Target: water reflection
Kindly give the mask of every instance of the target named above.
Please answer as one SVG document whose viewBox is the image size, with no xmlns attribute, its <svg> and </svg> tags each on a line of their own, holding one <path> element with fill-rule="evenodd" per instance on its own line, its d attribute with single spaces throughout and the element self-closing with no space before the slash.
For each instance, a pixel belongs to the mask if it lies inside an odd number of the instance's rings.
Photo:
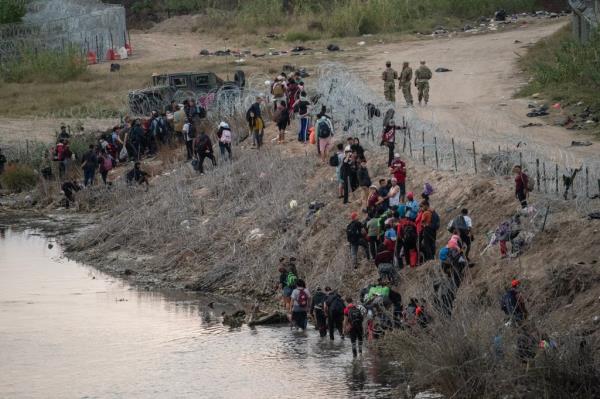
<svg viewBox="0 0 600 399">
<path fill-rule="evenodd" d="M 234 309 L 233 303 L 225 299 L 180 292 L 152 292 L 134 289 L 122 281 L 62 258 L 59 247 L 46 238 L 0 229 L 0 396 L 9 398 L 88 397 L 144 398 L 284 398 L 303 396 L 338 398 L 382 398 L 393 397 L 386 364 L 367 351 L 364 359 L 353 362 L 348 341 L 321 339 L 315 331 L 295 332 L 286 327 L 231 328 L 221 325 L 220 313 Z"/>
</svg>

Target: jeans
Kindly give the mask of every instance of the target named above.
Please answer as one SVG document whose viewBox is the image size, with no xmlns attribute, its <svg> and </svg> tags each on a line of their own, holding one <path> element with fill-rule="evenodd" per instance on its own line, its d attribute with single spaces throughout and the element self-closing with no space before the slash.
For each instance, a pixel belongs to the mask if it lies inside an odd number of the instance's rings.
<svg viewBox="0 0 600 399">
<path fill-rule="evenodd" d="M 305 311 L 294 311 L 292 314 L 292 320 L 294 323 L 294 325 L 302 329 L 303 330 L 305 330 L 307 326 L 307 312 Z"/>
<path fill-rule="evenodd" d="M 253 137 L 254 145 L 258 148 L 260 148 L 262 146 L 263 142 L 263 137 L 264 133 L 262 132 L 254 131 L 253 133 Z"/>
<path fill-rule="evenodd" d="M 526 208 L 528 205 L 527 200 L 527 196 L 524 190 L 520 190 L 516 192 L 517 199 L 518 199 L 522 207 L 522 208 Z"/>
<path fill-rule="evenodd" d="M 436 232 L 431 227 L 427 226 L 423 228 L 422 237 L 422 245 L 423 257 L 425 261 L 432 260 L 435 258 Z"/>
<path fill-rule="evenodd" d="M 298 136 L 298 141 L 303 142 L 309 141 L 308 140 L 308 128 L 309 120 L 307 117 L 303 117 L 301 118 L 300 119 L 300 130 Z"/>
<path fill-rule="evenodd" d="M 358 268 L 358 258 L 357 260 L 359 246 L 363 247 L 365 252 L 366 258 L 370 260 L 369 249 L 367 243 L 364 239 L 360 239 L 360 240 L 354 243 L 350 243 L 351 251 L 351 255 L 352 261 L 354 268 Z"/>
<path fill-rule="evenodd" d="M 325 337 L 327 334 L 327 321 L 326 316 L 323 310 L 324 309 L 315 308 L 314 310 L 314 314 L 316 322 L 316 326 L 318 330 L 321 337 Z"/>
<path fill-rule="evenodd" d="M 105 171 L 104 170 L 100 171 L 100 172 L 102 179 L 103 182 L 106 186 L 107 182 L 107 179 L 108 171 Z"/>
<path fill-rule="evenodd" d="M 221 156 L 224 160 L 225 154 L 226 151 L 228 154 L 228 158 L 231 162 L 232 158 L 232 156 L 231 143 L 225 143 L 219 142 L 219 147 Z"/>
<path fill-rule="evenodd" d="M 199 163 L 198 168 L 199 173 L 204 173 L 203 164 L 205 159 L 208 158 L 212 161 L 213 166 L 216 166 L 217 164 L 216 160 L 213 154 L 211 153 L 203 153 L 199 154 Z"/>
<path fill-rule="evenodd" d="M 388 167 L 390 167 L 394 158 L 395 143 L 389 143 L 389 142 L 385 144 L 388 148 Z"/>
<path fill-rule="evenodd" d="M 376 236 L 370 236 L 369 239 L 369 249 L 371 257 L 375 258 L 378 252 L 378 249 L 379 245 L 378 240 Z"/>
<path fill-rule="evenodd" d="M 349 333 L 352 346 L 353 357 L 357 357 L 357 340 L 358 342 L 358 353 L 362 353 L 363 335 L 363 331 L 362 327 L 357 328 L 353 327 L 352 328 Z"/>
<path fill-rule="evenodd" d="M 191 160 L 193 157 L 193 140 L 188 140 L 185 142 L 186 146 L 187 156 L 187 160 Z"/>
<path fill-rule="evenodd" d="M 84 169 L 84 185 L 86 186 L 95 184 L 94 183 L 95 169 Z"/>
<path fill-rule="evenodd" d="M 329 334 L 330 340 L 334 340 L 334 332 L 336 328 L 342 338 L 344 337 L 343 330 L 343 323 L 344 317 L 343 313 L 337 313 L 329 312 L 328 323 Z"/>
</svg>

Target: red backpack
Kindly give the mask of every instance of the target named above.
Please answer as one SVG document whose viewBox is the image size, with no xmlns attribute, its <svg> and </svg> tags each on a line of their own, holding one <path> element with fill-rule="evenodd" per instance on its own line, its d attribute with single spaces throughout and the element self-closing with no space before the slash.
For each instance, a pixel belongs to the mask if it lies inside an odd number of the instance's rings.
<svg viewBox="0 0 600 399">
<path fill-rule="evenodd" d="M 304 288 L 299 288 L 299 293 L 297 301 L 298 305 L 303 308 L 308 306 L 308 296 Z"/>
</svg>

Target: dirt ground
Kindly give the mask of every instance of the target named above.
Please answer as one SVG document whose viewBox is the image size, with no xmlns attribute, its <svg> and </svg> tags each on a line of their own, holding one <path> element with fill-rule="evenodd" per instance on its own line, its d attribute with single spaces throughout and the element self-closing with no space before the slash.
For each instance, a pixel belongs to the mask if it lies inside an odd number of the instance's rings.
<svg viewBox="0 0 600 399">
<path fill-rule="evenodd" d="M 552 121 L 526 117 L 528 106 L 533 100 L 513 98 L 514 92 L 527 82 L 516 65 L 518 58 L 526 52 L 528 46 L 555 32 L 567 23 L 566 18 L 562 20 L 533 25 L 525 25 L 517 29 L 497 33 L 467 37 L 393 43 L 366 48 L 370 55 L 350 66 L 365 78 L 373 89 L 383 92 L 380 74 L 386 60 L 390 59 L 399 71 L 403 61 L 409 61 L 415 70 L 424 59 L 432 70 L 442 66 L 453 71 L 444 73 L 435 73 L 430 83 L 430 104 L 426 107 L 416 107 L 405 112 L 413 113 L 421 119 L 434 124 L 438 129 L 458 139 L 469 142 L 475 140 L 479 147 L 487 145 L 489 150 L 495 150 L 499 144 L 504 148 L 508 145 L 512 148 L 519 142 L 558 158 L 565 154 L 574 159 L 597 155 L 597 146 L 583 147 L 570 147 L 571 140 L 591 139 L 561 127 L 548 125 Z M 397 92 L 397 104 L 404 106 L 402 94 Z M 538 127 L 519 127 L 532 122 L 543 124 Z M 412 90 L 415 99 L 417 92 L 413 85 Z"/>
</svg>

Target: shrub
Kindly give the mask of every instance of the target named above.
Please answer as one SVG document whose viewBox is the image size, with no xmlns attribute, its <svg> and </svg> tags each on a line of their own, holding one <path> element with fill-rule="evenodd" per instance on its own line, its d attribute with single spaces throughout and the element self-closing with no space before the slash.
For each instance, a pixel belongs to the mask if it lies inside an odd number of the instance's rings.
<svg viewBox="0 0 600 399">
<path fill-rule="evenodd" d="M 37 179 L 34 170 L 27 166 L 22 164 L 10 164 L 5 169 L 4 173 L 0 177 L 0 182 L 2 183 L 2 187 L 12 191 L 16 191 L 18 192 L 28 190 L 35 187 Z"/>
<path fill-rule="evenodd" d="M 77 78 L 86 71 L 87 65 L 85 58 L 76 47 L 69 47 L 64 50 L 45 49 L 37 50 L 31 47 L 25 46 L 18 50 L 18 56 L 0 66 L 3 78 L 7 82 L 21 83 L 40 82 L 63 82 Z"/>
<path fill-rule="evenodd" d="M 0 3 L 0 24 L 4 24 L 17 23 L 21 22 L 22 18 L 26 13 L 26 5 L 24 0 L 2 0 Z"/>
<path fill-rule="evenodd" d="M 320 38 L 321 35 L 319 33 L 311 32 L 303 32 L 291 31 L 293 32 L 288 32 L 285 37 L 285 40 L 291 42 L 304 42 L 312 40 L 316 40 Z"/>
</svg>

